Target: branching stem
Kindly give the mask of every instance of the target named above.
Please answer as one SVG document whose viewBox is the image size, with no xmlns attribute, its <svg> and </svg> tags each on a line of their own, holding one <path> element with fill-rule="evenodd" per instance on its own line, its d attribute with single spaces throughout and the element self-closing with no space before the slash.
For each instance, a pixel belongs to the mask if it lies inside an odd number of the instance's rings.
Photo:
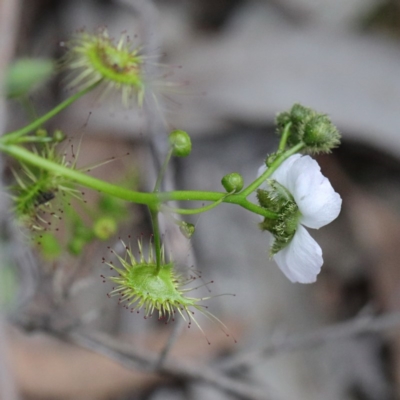
<svg viewBox="0 0 400 400">
<path fill-rule="evenodd" d="M 282 136 L 279 144 L 278 151 L 284 151 L 286 147 L 287 141 L 290 134 L 290 130 L 292 123 L 290 122 L 286 124 L 282 134 Z"/>
<path fill-rule="evenodd" d="M 227 195 L 226 193 L 205 191 L 175 191 L 159 193 L 150 193 L 133 191 L 104 181 L 90 176 L 78 170 L 66 167 L 44 158 L 18 145 L 7 144 L 0 140 L 0 150 L 19 160 L 48 171 L 53 174 L 61 176 L 80 185 L 99 191 L 124 200 L 139 204 L 143 204 L 158 209 L 160 204 L 171 200 L 182 201 L 209 201 L 213 202 L 220 201 L 226 203 L 237 204 L 246 209 L 262 216 L 273 219 L 277 217 L 276 213 L 261 207 L 247 200 L 243 192 L 241 193 Z M 262 183 L 262 180 L 257 186 Z"/>
<path fill-rule="evenodd" d="M 99 81 L 82 90 L 73 95 L 64 101 L 47 113 L 26 126 L 22 128 L 4 135 L 0 140 L 4 143 L 14 143 L 16 139 L 29 133 L 42 126 L 46 122 L 80 98 L 98 86 L 101 81 Z"/>
<path fill-rule="evenodd" d="M 284 161 L 292 155 L 302 150 L 305 146 L 303 142 L 297 144 L 276 158 L 276 159 L 268 169 L 259 177 L 241 192 L 240 194 L 246 197 L 256 190 L 267 178 L 271 176 L 282 163 Z"/>
</svg>

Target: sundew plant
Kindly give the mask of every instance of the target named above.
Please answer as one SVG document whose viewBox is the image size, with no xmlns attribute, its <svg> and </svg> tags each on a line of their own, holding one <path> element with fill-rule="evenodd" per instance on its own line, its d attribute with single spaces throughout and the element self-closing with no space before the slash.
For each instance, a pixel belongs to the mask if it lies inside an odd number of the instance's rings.
<svg viewBox="0 0 400 400">
<path fill-rule="evenodd" d="M 171 157 L 190 157 L 192 145 L 189 133 L 178 129 L 168 133 L 169 147 L 151 192 L 142 192 L 128 189 L 124 186 L 92 177 L 68 162 L 57 151 L 57 144 L 65 139 L 60 133 L 49 135 L 45 129 L 48 121 L 87 93 L 96 90 L 105 95 L 109 92 L 119 92 L 122 98 L 121 107 L 141 107 L 147 94 L 147 81 L 145 71 L 146 58 L 142 55 L 140 47 L 133 47 L 125 35 L 115 41 L 103 30 L 96 34 L 80 32 L 64 45 L 66 53 L 59 64 L 70 74 L 68 85 L 76 90 L 70 97 L 42 116 L 25 126 L 1 136 L 0 151 L 14 159 L 13 164 L 20 163 L 19 173 L 15 173 L 12 197 L 15 215 L 21 223 L 40 231 L 41 214 L 63 191 L 72 194 L 83 189 L 94 189 L 110 199 L 147 206 L 152 223 L 152 238 L 149 249 L 145 251 L 141 239 L 136 247 L 123 242 L 124 254 L 114 251 L 115 261 L 103 260 L 113 272 L 103 278 L 115 284 L 110 294 L 133 311 L 142 310 L 147 318 L 155 314 L 160 319 L 170 321 L 180 318 L 201 328 L 195 316 L 198 311 L 226 328 L 218 317 L 208 312 L 201 302 L 207 298 L 195 298 L 187 287 L 188 280 L 177 272 L 173 254 L 165 250 L 159 222 L 160 214 L 165 214 L 180 227 L 185 236 L 190 237 L 195 234 L 194 226 L 185 220 L 185 216 L 206 213 L 212 209 L 226 206 L 243 208 L 259 216 L 260 222 L 253 228 L 265 231 L 266 257 L 272 257 L 277 265 L 291 282 L 314 283 L 323 263 L 322 250 L 316 241 L 311 237 L 306 228 L 318 229 L 334 220 L 341 211 L 341 198 L 333 189 L 328 179 L 322 175 L 319 165 L 311 156 L 320 153 L 328 153 L 340 144 L 340 135 L 327 115 L 296 103 L 288 110 L 277 114 L 276 124 L 280 142 L 275 152 L 265 155 L 265 161 L 258 171 L 254 171 L 254 180 L 245 184 L 239 170 L 221 177 L 222 189 L 215 187 L 215 191 L 185 190 L 162 191 L 162 183 Z M 104 239 L 116 232 L 115 217 L 104 214 L 96 236 Z M 199 208 L 176 207 L 176 202 L 202 202 L 206 205 Z M 88 233 L 88 240 L 94 238 Z"/>
</svg>

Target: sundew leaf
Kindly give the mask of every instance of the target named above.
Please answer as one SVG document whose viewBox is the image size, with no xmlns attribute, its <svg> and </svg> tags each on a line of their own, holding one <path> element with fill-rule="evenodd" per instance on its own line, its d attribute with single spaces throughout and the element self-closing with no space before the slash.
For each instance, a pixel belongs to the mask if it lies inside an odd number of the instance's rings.
<svg viewBox="0 0 400 400">
<path fill-rule="evenodd" d="M 54 70 L 54 64 L 52 60 L 48 59 L 36 59 L 22 58 L 15 61 L 9 66 L 5 79 L 5 89 L 7 97 L 12 98 L 16 98 L 27 94 L 43 84 L 46 80 L 50 78 Z"/>
</svg>

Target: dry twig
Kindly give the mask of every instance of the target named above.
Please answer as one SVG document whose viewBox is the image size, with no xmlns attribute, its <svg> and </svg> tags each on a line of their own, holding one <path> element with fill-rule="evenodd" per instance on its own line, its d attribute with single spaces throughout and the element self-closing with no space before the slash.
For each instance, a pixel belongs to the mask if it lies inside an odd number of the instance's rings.
<svg viewBox="0 0 400 400">
<path fill-rule="evenodd" d="M 218 365 L 222 370 L 229 371 L 245 367 L 254 366 L 256 361 L 261 360 L 293 351 L 309 349 L 319 346 L 332 343 L 333 342 L 371 333 L 383 332 L 396 327 L 400 326 L 400 313 L 392 313 L 377 317 L 367 316 L 358 317 L 346 322 L 326 327 L 304 334 L 294 334 L 290 336 L 281 336 L 265 346 L 265 347 L 254 351 L 238 355 Z"/>
</svg>

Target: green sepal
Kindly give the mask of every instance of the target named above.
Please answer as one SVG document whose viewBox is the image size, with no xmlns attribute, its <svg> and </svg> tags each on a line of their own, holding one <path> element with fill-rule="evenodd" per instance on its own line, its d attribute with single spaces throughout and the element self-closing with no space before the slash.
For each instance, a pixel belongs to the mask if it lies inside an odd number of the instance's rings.
<svg viewBox="0 0 400 400">
<path fill-rule="evenodd" d="M 279 212 L 280 207 L 278 203 L 276 201 L 275 202 L 271 196 L 271 192 L 266 190 L 261 189 L 257 189 L 257 198 L 260 205 L 262 207 L 266 209 L 270 210 L 274 212 Z"/>
<path fill-rule="evenodd" d="M 299 219 L 301 215 L 296 204 L 293 202 L 289 201 L 279 210 L 279 215 L 277 219 L 271 219 L 265 218 L 263 222 L 259 224 L 260 230 L 266 230 L 272 233 L 274 237 L 274 242 L 270 250 L 271 256 L 277 253 L 289 244 L 293 237 L 297 229 Z"/>
<path fill-rule="evenodd" d="M 278 214 L 278 218 L 274 219 L 265 218 L 262 223 L 259 224 L 260 229 L 264 231 L 266 230 L 272 233 L 274 237 L 274 242 L 271 248 L 271 255 L 274 255 L 288 245 L 292 239 L 296 231 L 301 214 L 292 196 L 287 190 L 287 189 L 274 180 L 269 180 L 268 183 L 270 190 L 259 189 L 257 192 L 257 196 L 260 206 L 265 208 Z"/>
<path fill-rule="evenodd" d="M 289 191 L 275 180 L 272 179 L 267 181 L 269 186 L 269 190 L 257 189 L 257 198 L 259 202 L 260 206 L 275 212 L 279 213 L 283 206 L 288 202 L 294 202 L 293 198 Z"/>
</svg>

